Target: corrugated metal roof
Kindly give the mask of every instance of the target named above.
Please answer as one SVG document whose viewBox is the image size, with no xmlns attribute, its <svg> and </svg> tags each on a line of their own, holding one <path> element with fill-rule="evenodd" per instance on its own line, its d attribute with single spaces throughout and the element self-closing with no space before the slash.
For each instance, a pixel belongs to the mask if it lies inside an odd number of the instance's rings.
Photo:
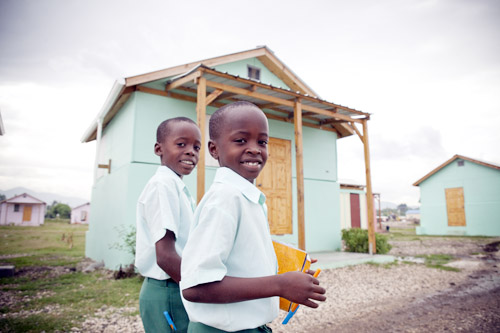
<svg viewBox="0 0 500 333">
<path fill-rule="evenodd" d="M 199 65 L 182 75 L 177 76 L 166 81 L 166 85 L 174 83 L 197 71 L 202 71 L 204 78 L 208 81 L 249 91 L 259 94 L 287 101 L 289 105 L 285 105 L 277 103 L 270 108 L 270 109 L 288 114 L 293 114 L 294 109 L 293 104 L 297 98 L 300 98 L 303 108 L 311 107 L 354 118 L 369 118 L 370 114 L 344 106 L 326 101 L 322 99 L 297 92 L 292 91 L 287 88 L 278 87 L 235 75 L 230 74 L 226 72 L 221 72 L 203 65 Z M 234 93 L 231 97 L 232 100 L 241 100 L 248 101 L 260 106 L 270 104 L 261 98 L 243 94 Z M 194 94 L 197 89 L 197 81 L 191 80 L 172 90 L 181 90 L 181 93 L 189 93 Z M 313 118 L 319 122 L 332 118 L 331 116 L 310 112 L 306 116 Z M 207 93 L 209 94 L 213 92 L 217 89 L 207 84 Z"/>
</svg>

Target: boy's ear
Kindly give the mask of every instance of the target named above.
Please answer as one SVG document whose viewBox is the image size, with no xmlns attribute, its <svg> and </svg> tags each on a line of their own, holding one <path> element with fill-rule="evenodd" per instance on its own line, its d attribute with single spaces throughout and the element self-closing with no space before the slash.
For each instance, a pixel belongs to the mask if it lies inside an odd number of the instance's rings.
<svg viewBox="0 0 500 333">
<path fill-rule="evenodd" d="M 208 150 L 210 154 L 214 159 L 218 160 L 218 150 L 216 144 L 212 141 L 210 140 L 208 143 Z"/>
<path fill-rule="evenodd" d="M 154 147 L 154 152 L 156 155 L 161 157 L 163 153 L 162 150 L 162 146 L 157 142 Z"/>
</svg>

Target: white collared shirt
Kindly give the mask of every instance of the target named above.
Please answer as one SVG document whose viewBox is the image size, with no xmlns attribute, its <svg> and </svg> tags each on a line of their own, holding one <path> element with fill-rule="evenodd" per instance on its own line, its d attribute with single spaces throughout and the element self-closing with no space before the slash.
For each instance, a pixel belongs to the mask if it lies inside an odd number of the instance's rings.
<svg viewBox="0 0 500 333">
<path fill-rule="evenodd" d="M 186 289 L 197 285 L 221 280 L 226 276 L 247 278 L 268 276 L 277 274 L 277 263 L 268 224 L 265 197 L 254 185 L 229 168 L 222 167 L 217 170 L 214 182 L 203 198 L 195 212 L 195 218 L 190 233 L 189 239 L 184 249 L 181 267 L 181 289 Z M 212 304 L 183 301 L 191 321 L 198 322 L 227 331 L 234 331 L 255 328 L 270 322 L 279 314 L 279 297 L 271 297 L 247 301 L 224 304 Z"/>
<path fill-rule="evenodd" d="M 180 177 L 173 171 L 165 166 L 160 166 L 156 172 L 146 185 L 139 198 L 137 206 L 136 233 L 136 246 L 135 265 L 142 275 L 148 277 L 160 280 L 167 280 L 170 276 L 161 269 L 157 264 L 156 249 L 155 244 L 166 235 L 166 230 L 170 230 L 174 233 L 176 238 L 175 247 L 177 253 L 182 257 L 183 250 L 188 238 L 189 231 L 193 218 L 194 202 L 186 186 Z"/>
</svg>

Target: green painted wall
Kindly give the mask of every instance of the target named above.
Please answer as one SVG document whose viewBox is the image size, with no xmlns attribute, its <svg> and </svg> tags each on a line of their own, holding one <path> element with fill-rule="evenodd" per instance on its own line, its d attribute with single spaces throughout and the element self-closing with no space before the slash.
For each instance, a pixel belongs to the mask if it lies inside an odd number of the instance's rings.
<svg viewBox="0 0 500 333">
<path fill-rule="evenodd" d="M 140 92 L 135 92 L 103 132 L 99 163 L 112 159 L 111 175 L 104 170 L 99 170 L 99 177 L 93 187 L 91 203 L 92 209 L 86 240 L 86 256 L 96 260 L 103 260 L 107 268 L 118 269 L 120 264 L 126 265 L 132 263 L 133 257 L 128 253 L 110 248 L 115 244 L 122 241 L 119 230 L 125 226 L 135 226 L 137 200 L 148 179 L 154 174 L 160 162 L 153 150 L 156 139 L 156 128 L 161 121 L 178 116 L 186 116 L 196 121 L 195 104 L 188 102 Z M 341 245 L 339 201 L 339 187 L 337 179 L 336 141 L 337 137 L 335 133 L 303 127 L 306 235 L 306 248 L 309 252 L 338 250 Z M 298 241 L 297 228 L 295 148 L 293 124 L 269 120 L 270 136 L 291 140 L 292 153 L 293 217 L 293 234 L 274 238 L 297 245 Z M 254 59 L 251 64 L 260 67 L 263 80 L 274 85 L 285 87 L 284 83 L 267 70 L 258 60 Z M 242 76 L 246 76 L 246 62 L 242 61 L 218 67 L 218 69 Z M 191 175 L 185 176 L 184 180 L 193 196 L 196 197 L 196 169 Z M 216 167 L 206 167 L 206 190 L 210 187 L 216 171 Z M 206 112 L 211 115 L 216 109 L 209 107 Z"/>
<path fill-rule="evenodd" d="M 341 248 L 339 185 L 337 181 L 336 142 L 337 137 L 335 133 L 303 127 L 303 136 L 304 176 L 304 193 L 306 248 L 308 252 L 331 251 Z M 292 158 L 292 185 L 293 191 L 292 195 L 293 211 L 293 234 L 272 237 L 275 239 L 298 246 L 297 196 L 296 177 L 296 160 L 294 130 L 293 124 L 273 120 L 269 120 L 270 136 L 283 139 L 291 140 Z"/>
<path fill-rule="evenodd" d="M 110 157 L 112 161 L 111 175 L 104 170 L 99 170 L 100 175 L 93 187 L 91 201 L 92 213 L 86 238 L 86 256 L 98 261 L 103 260 L 107 268 L 118 269 L 120 264 L 125 265 L 132 263 L 133 259 L 131 254 L 113 248 L 113 244 L 122 243 L 122 237 L 119 230 L 126 230 L 125 226 L 135 226 L 137 200 L 145 185 L 160 164 L 159 157 L 155 155 L 153 150 L 156 139 L 156 128 L 163 120 L 178 116 L 185 116 L 195 120 L 195 113 L 192 109 L 194 104 L 143 93 L 135 92 L 119 112 L 108 125 L 103 132 L 100 154 L 100 161 L 107 161 Z M 184 177 L 184 181 L 194 196 L 196 192 L 196 169 L 191 175 Z"/>
<path fill-rule="evenodd" d="M 248 69 L 247 65 L 249 65 L 260 68 L 260 81 L 266 84 L 270 84 L 276 87 L 280 87 L 285 89 L 289 87 L 280 79 L 276 76 L 263 65 L 257 58 L 243 60 L 216 66 L 215 69 L 222 72 L 226 72 L 232 75 L 237 75 L 244 78 L 248 78 Z"/>
<path fill-rule="evenodd" d="M 285 89 L 289 88 L 282 80 L 277 77 L 262 64 L 257 58 L 253 58 L 220 65 L 215 67 L 215 69 L 222 72 L 226 72 L 232 75 L 237 75 L 243 78 L 248 78 L 248 69 L 247 64 L 257 67 L 261 69 L 261 82 L 266 84 L 270 84 L 276 87 L 280 87 Z M 165 79 L 157 80 L 143 85 L 151 88 L 160 90 L 164 90 L 167 79 L 171 79 L 171 77 Z"/>
<path fill-rule="evenodd" d="M 500 236 L 500 170 L 498 170 L 465 160 L 463 166 L 458 166 L 456 159 L 420 184 L 421 200 L 421 225 L 417 229 L 417 234 L 440 235 L 475 235 Z M 466 227 L 448 227 L 445 193 L 445 188 L 456 188 L 463 187 L 464 196 Z"/>
<path fill-rule="evenodd" d="M 91 201 L 92 213 L 90 217 L 89 226 L 86 236 L 86 256 L 99 261 L 104 260 L 108 268 L 116 269 L 115 264 L 110 265 L 114 258 L 124 256 L 117 251 L 110 249 L 117 238 L 117 226 L 122 223 L 127 224 L 129 215 L 127 203 L 130 161 L 132 157 L 132 151 L 134 120 L 136 101 L 135 96 L 132 96 L 103 131 L 98 159 L 99 163 L 106 163 L 110 158 L 112 162 L 111 175 L 105 170 L 97 169 L 98 178 L 93 187 Z M 125 260 L 120 262 L 127 263 Z"/>
</svg>

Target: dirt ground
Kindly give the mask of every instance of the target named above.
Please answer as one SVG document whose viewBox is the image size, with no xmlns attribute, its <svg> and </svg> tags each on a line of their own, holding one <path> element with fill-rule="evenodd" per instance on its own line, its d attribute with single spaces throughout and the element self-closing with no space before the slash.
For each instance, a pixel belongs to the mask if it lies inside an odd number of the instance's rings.
<svg viewBox="0 0 500 333">
<path fill-rule="evenodd" d="M 500 276 L 499 272 L 500 256 L 499 252 L 500 238 L 483 239 L 467 238 L 446 238 L 435 237 L 420 241 L 405 241 L 391 242 L 393 249 L 388 253 L 405 259 L 387 268 L 374 265 L 363 265 L 323 271 L 320 282 L 327 290 L 327 301 L 316 310 L 305 308 L 300 310 L 287 325 L 282 325 L 283 314 L 271 324 L 275 333 L 296 332 L 423 332 L 500 332 Z M 457 268 L 459 272 L 426 267 L 425 265 L 408 263 L 415 255 L 431 253 L 451 254 L 458 259 L 446 265 Z"/>
<path fill-rule="evenodd" d="M 326 322 L 314 324 L 287 332 L 423 332 L 500 332 L 500 282 L 498 270 L 491 269 L 477 271 L 470 275 L 463 283 L 452 285 L 446 290 L 429 293 L 423 293 L 410 300 L 401 299 L 390 302 L 362 316 L 342 318 L 331 318 Z M 370 307 L 370 305 L 361 303 L 360 306 Z"/>
<path fill-rule="evenodd" d="M 393 248 L 390 253 L 400 259 L 394 264 L 389 266 L 368 264 L 325 270 L 320 274 L 319 281 L 327 290 L 327 300 L 316 309 L 301 307 L 287 325 L 280 324 L 286 314 L 282 313 L 270 325 L 275 333 L 312 332 L 326 333 L 335 332 L 500 332 L 500 276 L 499 272 L 500 256 L 500 238 L 479 239 L 475 238 L 449 238 L 434 237 L 419 241 L 392 241 Z M 119 309 L 103 307 L 92 318 L 88 318 L 80 328 L 74 327 L 71 332 L 143 332 L 140 316 L 128 316 L 134 309 Z M 412 262 L 416 255 L 432 253 L 450 254 L 457 258 L 447 266 L 458 268 L 459 272 L 427 267 L 418 261 Z M 5 305 L 18 300 L 6 294 L 0 296 L 0 301 Z M 20 272 L 36 278 L 37 274 L 46 272 Z M 68 273 L 54 270 L 52 274 Z"/>
</svg>

